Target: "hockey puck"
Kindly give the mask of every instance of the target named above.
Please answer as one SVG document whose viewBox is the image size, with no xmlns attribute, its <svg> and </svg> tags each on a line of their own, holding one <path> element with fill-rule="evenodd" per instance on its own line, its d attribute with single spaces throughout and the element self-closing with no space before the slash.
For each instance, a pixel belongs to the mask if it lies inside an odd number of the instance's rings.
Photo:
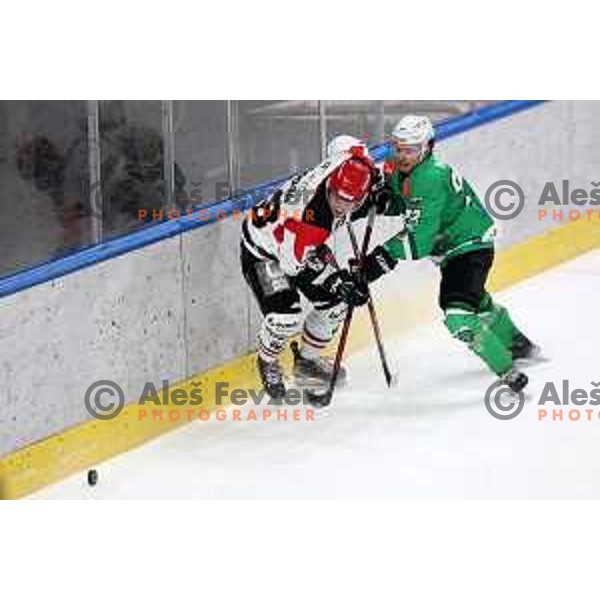
<svg viewBox="0 0 600 600">
<path fill-rule="evenodd" d="M 97 484 L 98 480 L 98 474 L 97 470 L 93 469 L 88 471 L 87 476 L 87 481 L 89 486 L 94 486 Z"/>
</svg>

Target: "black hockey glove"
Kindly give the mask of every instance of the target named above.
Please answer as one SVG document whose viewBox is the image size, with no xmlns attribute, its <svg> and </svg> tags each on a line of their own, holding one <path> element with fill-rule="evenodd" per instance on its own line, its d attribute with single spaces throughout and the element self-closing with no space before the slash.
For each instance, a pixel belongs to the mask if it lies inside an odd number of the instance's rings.
<svg viewBox="0 0 600 600">
<path fill-rule="evenodd" d="M 323 283 L 323 288 L 342 302 L 354 307 L 361 306 L 367 302 L 369 296 L 368 287 L 364 281 L 358 276 L 349 272 L 347 269 L 342 269 L 329 276 Z"/>
<path fill-rule="evenodd" d="M 384 176 L 383 172 L 379 169 L 374 169 L 370 191 L 370 200 L 369 204 L 371 205 L 375 204 L 377 214 L 379 215 L 384 214 L 393 196 L 392 191 Z"/>
<path fill-rule="evenodd" d="M 305 260 L 303 268 L 300 271 L 294 278 L 295 283 L 302 293 L 311 301 L 322 296 L 321 284 L 314 281 L 320 278 L 322 282 L 327 278 L 328 274 L 338 270 L 332 250 L 327 245 L 323 244 L 309 252 Z"/>
<path fill-rule="evenodd" d="M 393 198 L 391 189 L 385 184 L 381 184 L 372 189 L 366 201 L 355 211 L 351 214 L 350 221 L 356 221 L 365 218 L 368 216 L 370 208 L 374 205 L 376 206 L 376 213 L 380 215 L 384 214 Z"/>
<path fill-rule="evenodd" d="M 376 207 L 376 211 L 378 215 L 384 214 L 389 205 L 392 200 L 392 191 L 388 185 L 384 184 L 375 189 L 372 193 L 372 200 Z"/>
<path fill-rule="evenodd" d="M 362 277 L 367 284 L 375 281 L 387 273 L 393 270 L 397 264 L 397 260 L 392 257 L 383 246 L 377 246 L 374 250 L 363 259 L 362 264 L 358 264 L 354 263 L 352 268 L 360 273 L 359 277 Z"/>
</svg>

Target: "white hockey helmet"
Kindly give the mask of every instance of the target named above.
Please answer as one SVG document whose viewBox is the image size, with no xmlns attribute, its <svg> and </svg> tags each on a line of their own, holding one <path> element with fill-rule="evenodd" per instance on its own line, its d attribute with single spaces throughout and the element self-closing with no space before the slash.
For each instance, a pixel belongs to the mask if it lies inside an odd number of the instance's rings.
<svg viewBox="0 0 600 600">
<path fill-rule="evenodd" d="M 350 148 L 358 146 L 365 149 L 365 154 L 368 155 L 368 150 L 364 142 L 355 137 L 348 135 L 338 135 L 329 142 L 327 146 L 326 153 L 328 158 L 332 158 L 350 150 Z"/>
<path fill-rule="evenodd" d="M 391 134 L 394 141 L 400 144 L 428 146 L 430 142 L 434 140 L 435 136 L 435 131 L 430 119 L 425 116 L 411 115 L 407 115 L 398 122 Z"/>
</svg>

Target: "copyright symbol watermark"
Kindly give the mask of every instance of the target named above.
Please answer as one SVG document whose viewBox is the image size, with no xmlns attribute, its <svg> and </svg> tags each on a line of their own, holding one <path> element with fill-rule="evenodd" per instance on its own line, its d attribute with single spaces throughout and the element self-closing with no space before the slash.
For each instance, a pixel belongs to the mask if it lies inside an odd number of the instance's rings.
<svg viewBox="0 0 600 600">
<path fill-rule="evenodd" d="M 485 406 L 490 415 L 499 420 L 509 420 L 513 419 L 519 415 L 523 409 L 525 402 L 525 396 L 523 391 L 515 392 L 508 387 L 503 381 L 495 381 L 487 390 L 485 396 Z"/>
<path fill-rule="evenodd" d="M 84 401 L 87 410 L 92 417 L 101 420 L 109 420 L 115 418 L 122 410 L 125 403 L 125 396 L 123 390 L 117 383 L 110 380 L 101 380 L 93 383 L 87 390 L 85 394 Z"/>
<path fill-rule="evenodd" d="M 494 183 L 487 189 L 484 200 L 485 205 L 489 213 L 499 220 L 508 220 L 517 217 L 524 207 L 525 201 L 525 196 L 523 190 L 517 183 L 510 180 L 501 180 Z"/>
</svg>

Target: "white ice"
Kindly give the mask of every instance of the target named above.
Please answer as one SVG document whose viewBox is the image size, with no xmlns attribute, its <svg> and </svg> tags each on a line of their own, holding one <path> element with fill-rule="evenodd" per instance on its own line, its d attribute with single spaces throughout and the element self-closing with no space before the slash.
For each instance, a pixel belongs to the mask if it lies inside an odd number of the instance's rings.
<svg viewBox="0 0 600 600">
<path fill-rule="evenodd" d="M 315 421 L 194 422 L 133 451 L 98 466 L 99 484 L 91 489 L 83 472 L 31 496 L 45 499 L 248 498 L 600 498 L 600 407 L 584 406 L 580 409 L 594 409 L 594 420 L 568 421 L 566 411 L 578 407 L 566 405 L 564 421 L 538 420 L 538 399 L 546 381 L 554 381 L 560 391 L 562 380 L 569 379 L 573 388 L 592 389 L 591 381 L 600 382 L 599 350 L 600 320 L 595 314 L 600 302 L 600 250 L 588 254 L 499 294 L 497 298 L 506 305 L 525 332 L 542 346 L 550 361 L 525 370 L 529 375 L 528 400 L 521 414 L 512 421 L 496 420 L 484 409 L 483 394 L 494 379 L 476 358 L 449 336 L 440 321 L 395 340 L 386 340 L 389 355 L 401 375 L 397 389 L 387 390 L 373 349 L 348 360 L 353 383 L 336 394 L 332 406 L 315 414 Z M 556 406 L 546 405 L 549 415 Z"/>
</svg>

